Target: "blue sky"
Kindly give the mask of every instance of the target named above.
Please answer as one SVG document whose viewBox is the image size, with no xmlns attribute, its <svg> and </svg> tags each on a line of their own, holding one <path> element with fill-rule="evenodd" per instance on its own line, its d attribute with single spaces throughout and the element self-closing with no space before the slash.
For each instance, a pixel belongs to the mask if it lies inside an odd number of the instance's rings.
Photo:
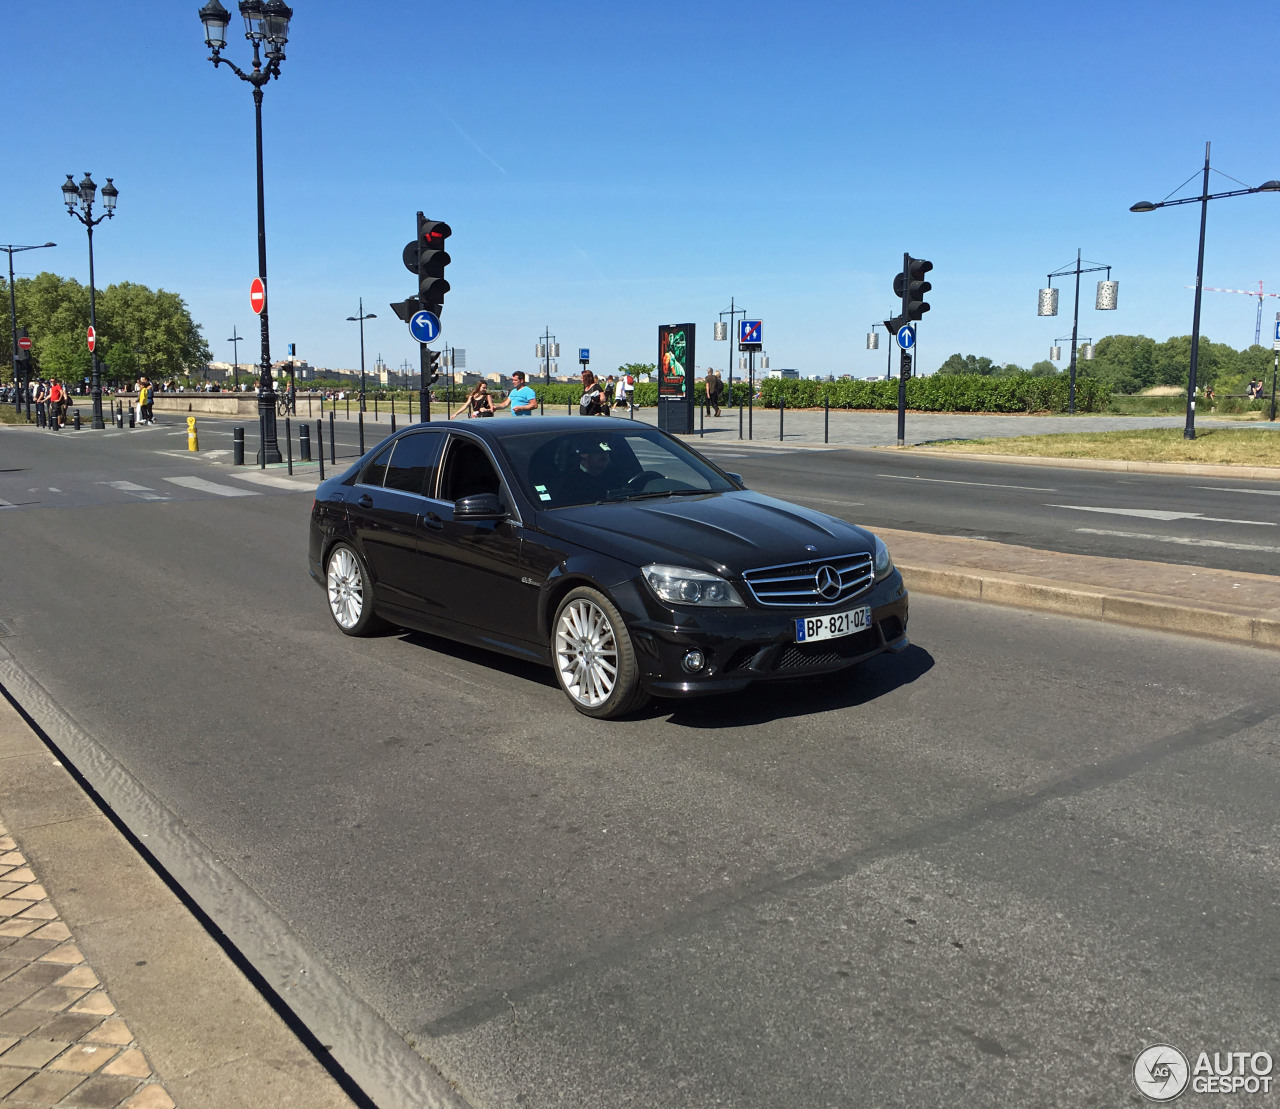
<svg viewBox="0 0 1280 1109">
<path fill-rule="evenodd" d="M 1083 287 L 1081 334 L 1144 333 L 1158 338 L 1189 333 L 1199 211 L 1195 204 L 1138 216 L 1127 211 L 1137 199 L 1159 200 L 1199 169 L 1209 139 L 1215 166 L 1252 186 L 1280 174 L 1270 103 L 1277 16 L 1268 5 L 1180 2 L 974 3 L 411 3 L 297 1 L 283 78 L 267 87 L 264 107 L 268 251 L 273 357 L 291 341 L 315 365 L 358 365 L 357 298 L 380 317 L 366 325 L 366 352 L 396 366 L 417 348 L 387 305 L 416 290 L 400 259 L 418 209 L 453 226 L 444 337 L 467 349 L 470 369 L 533 369 L 536 339 L 549 324 L 570 363 L 578 346 L 591 347 L 595 369 L 655 359 L 658 323 L 698 323 L 697 365 L 728 368 L 728 344 L 711 342 L 711 325 L 733 297 L 763 321 L 773 367 L 863 375 L 884 371 L 885 351 L 866 351 L 865 332 L 892 307 L 890 283 L 905 250 L 934 261 L 932 308 L 920 328 L 920 364 L 928 371 L 956 350 L 1029 365 L 1071 328 L 1069 286 L 1056 320 L 1035 317 L 1036 293 L 1050 271 L 1073 262 L 1077 246 L 1121 281 L 1118 312 L 1093 311 L 1093 274 Z M 256 337 L 247 288 L 256 271 L 253 110 L 250 87 L 208 63 L 195 1 L 70 2 L 3 6 L 9 170 L 0 181 L 0 242 L 59 242 L 59 249 L 18 256 L 18 264 L 87 279 L 85 233 L 60 204 L 64 174 L 112 176 L 121 192 L 117 218 L 94 235 L 98 283 L 132 280 L 183 294 L 219 359 L 229 359 L 231 327 Z M 1258 194 L 1210 204 L 1205 285 L 1280 290 L 1280 195 Z M 1256 299 L 1206 292 L 1201 332 L 1240 347 L 1252 342 Z M 243 65 L 249 56 L 237 15 L 226 55 Z M 1277 307 L 1266 300 L 1264 342 Z M 1215 174 L 1214 190 L 1238 187 Z"/>
</svg>

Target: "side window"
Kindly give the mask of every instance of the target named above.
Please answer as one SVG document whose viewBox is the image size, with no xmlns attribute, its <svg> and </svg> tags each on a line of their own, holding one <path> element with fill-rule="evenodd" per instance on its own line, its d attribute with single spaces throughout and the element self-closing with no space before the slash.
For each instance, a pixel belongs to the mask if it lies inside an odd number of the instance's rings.
<svg viewBox="0 0 1280 1109">
<path fill-rule="evenodd" d="M 484 493 L 501 494 L 500 478 L 486 452 L 472 440 L 456 436 L 451 438 L 444 462 L 439 496 L 441 500 L 454 501 L 467 496 Z"/>
<path fill-rule="evenodd" d="M 398 440 L 385 476 L 385 488 L 430 496 L 433 491 L 435 472 L 444 438 L 443 432 L 416 432 Z"/>
<path fill-rule="evenodd" d="M 358 484 L 381 486 L 382 487 L 394 444 L 391 444 L 377 454 L 365 467 L 357 479 Z"/>
</svg>

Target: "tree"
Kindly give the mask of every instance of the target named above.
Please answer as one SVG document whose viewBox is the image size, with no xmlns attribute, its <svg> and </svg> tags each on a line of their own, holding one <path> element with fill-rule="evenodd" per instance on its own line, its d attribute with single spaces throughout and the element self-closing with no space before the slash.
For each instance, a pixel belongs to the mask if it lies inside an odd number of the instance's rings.
<svg viewBox="0 0 1280 1109">
<path fill-rule="evenodd" d="M 1050 360 L 1042 360 L 1033 364 L 1028 372 L 1033 376 L 1042 377 L 1056 376 L 1059 372 L 1058 368 Z M 1079 371 L 1081 364 L 1078 362 L 1077 370 Z"/>
<path fill-rule="evenodd" d="M 98 291 L 96 303 L 99 358 L 127 377 L 142 371 L 155 378 L 177 376 L 206 366 L 211 352 L 181 297 L 176 294 L 126 282 Z M 17 279 L 14 290 L 19 325 L 25 327 L 33 341 L 33 355 L 45 374 L 78 379 L 91 375 L 91 357 L 85 340 L 89 319 L 89 290 L 75 280 L 44 272 L 33 278 Z M 0 349 L 9 350 L 9 315 L 5 311 L 0 326 Z"/>
<path fill-rule="evenodd" d="M 616 371 L 619 376 L 627 374 L 632 374 L 634 379 L 639 379 L 641 375 L 652 374 L 656 373 L 656 364 L 629 363 L 620 365 Z"/>
<path fill-rule="evenodd" d="M 984 356 L 964 355 L 957 353 L 947 358 L 938 369 L 937 374 L 976 374 L 984 376 L 992 376 L 998 368 L 991 359 Z"/>
<path fill-rule="evenodd" d="M 1092 361 L 1078 365 L 1078 372 L 1109 382 L 1118 393 L 1135 393 L 1156 383 L 1155 358 L 1155 341 L 1143 335 L 1114 335 L 1101 338 L 1095 346 L 1095 356 Z"/>
</svg>

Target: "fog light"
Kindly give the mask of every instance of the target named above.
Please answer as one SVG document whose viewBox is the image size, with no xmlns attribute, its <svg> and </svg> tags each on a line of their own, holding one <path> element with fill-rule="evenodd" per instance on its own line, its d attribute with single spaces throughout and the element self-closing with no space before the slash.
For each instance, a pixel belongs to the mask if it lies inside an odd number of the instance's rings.
<svg viewBox="0 0 1280 1109">
<path fill-rule="evenodd" d="M 694 649 L 687 651 L 682 661 L 682 665 L 685 670 L 689 672 L 694 673 L 701 671 L 705 665 L 705 659 L 703 654 L 700 650 Z"/>
</svg>

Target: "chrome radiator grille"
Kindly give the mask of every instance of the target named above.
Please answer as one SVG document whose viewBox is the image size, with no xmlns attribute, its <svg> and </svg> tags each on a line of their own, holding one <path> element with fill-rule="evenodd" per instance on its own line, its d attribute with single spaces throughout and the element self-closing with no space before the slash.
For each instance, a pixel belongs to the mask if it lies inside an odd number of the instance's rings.
<svg viewBox="0 0 1280 1109">
<path fill-rule="evenodd" d="M 742 576 L 758 604 L 771 607 L 826 606 L 837 605 L 850 600 L 871 586 L 874 576 L 872 554 L 860 553 L 840 557 L 753 569 L 745 572 Z"/>
</svg>

